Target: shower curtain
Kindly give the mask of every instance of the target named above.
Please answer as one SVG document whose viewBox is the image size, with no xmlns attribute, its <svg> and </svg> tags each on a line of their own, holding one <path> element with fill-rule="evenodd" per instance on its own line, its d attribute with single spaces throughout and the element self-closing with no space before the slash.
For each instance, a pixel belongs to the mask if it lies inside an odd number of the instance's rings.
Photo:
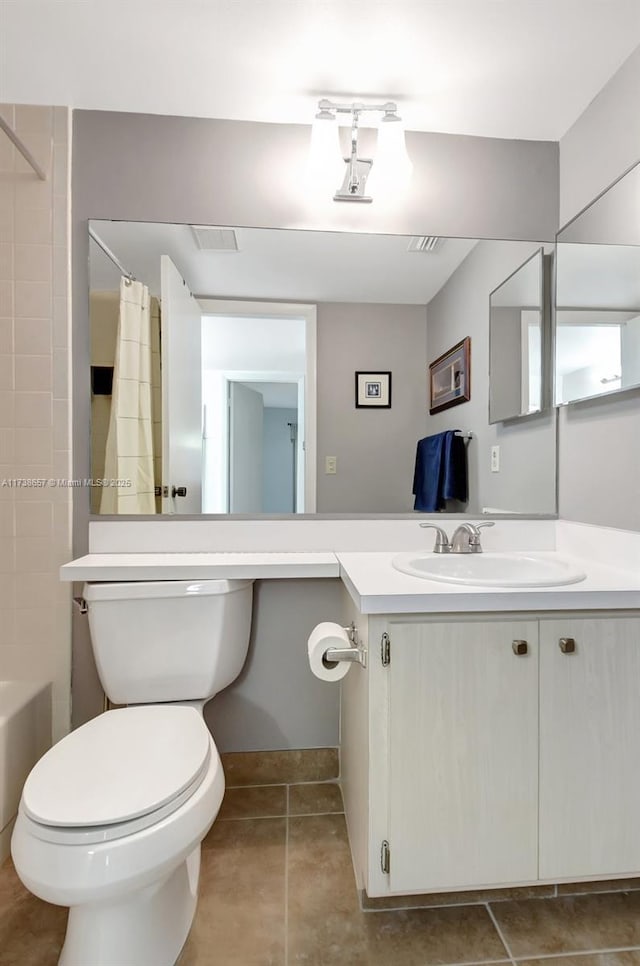
<svg viewBox="0 0 640 966">
<path fill-rule="evenodd" d="M 148 288 L 141 283 L 122 278 L 120 286 L 120 303 L 110 418 L 106 446 L 104 477 L 100 507 L 101 514 L 152 514 L 156 512 L 154 488 L 154 461 L 151 376 L 152 363 L 150 301 Z"/>
</svg>

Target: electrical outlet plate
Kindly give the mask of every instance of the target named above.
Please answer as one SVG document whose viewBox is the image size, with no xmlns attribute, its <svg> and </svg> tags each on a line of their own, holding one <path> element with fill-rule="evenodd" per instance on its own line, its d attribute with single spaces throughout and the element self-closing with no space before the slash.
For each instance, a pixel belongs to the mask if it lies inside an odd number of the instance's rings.
<svg viewBox="0 0 640 966">
<path fill-rule="evenodd" d="M 330 475 L 335 475 L 337 472 L 337 457 L 333 456 L 325 456 L 325 474 Z"/>
<path fill-rule="evenodd" d="M 491 452 L 490 465 L 491 471 L 496 473 L 500 471 L 500 449 L 499 445 L 491 446 Z"/>
</svg>

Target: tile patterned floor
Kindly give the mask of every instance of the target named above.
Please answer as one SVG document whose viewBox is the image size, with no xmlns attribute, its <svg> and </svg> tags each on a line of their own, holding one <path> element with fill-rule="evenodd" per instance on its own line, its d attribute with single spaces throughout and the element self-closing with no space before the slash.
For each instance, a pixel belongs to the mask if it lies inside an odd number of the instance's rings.
<svg viewBox="0 0 640 966">
<path fill-rule="evenodd" d="M 521 966 L 640 966 L 640 892 L 586 891 L 580 895 L 536 896 L 465 903 L 464 893 L 454 898 L 458 905 L 443 905 L 440 896 L 431 908 L 363 910 L 356 891 L 338 785 L 332 782 L 229 787 L 220 815 L 203 844 L 201 890 L 197 916 L 179 966 L 448 966 L 477 963 L 503 963 Z M 56 963 L 65 930 L 66 910 L 47 905 L 25 891 L 8 861 L 0 870 L 0 966 L 52 966 Z"/>
</svg>

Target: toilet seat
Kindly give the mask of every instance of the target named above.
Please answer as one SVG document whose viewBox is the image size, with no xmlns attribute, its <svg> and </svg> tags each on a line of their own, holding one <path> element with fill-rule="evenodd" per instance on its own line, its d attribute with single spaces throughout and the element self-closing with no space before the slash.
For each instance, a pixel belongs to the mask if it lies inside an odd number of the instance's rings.
<svg viewBox="0 0 640 966">
<path fill-rule="evenodd" d="M 87 844 L 107 841 L 137 832 L 157 823 L 180 807 L 200 786 L 210 765 L 212 741 L 203 719 L 193 708 L 168 704 L 118 709 L 106 712 L 70 734 L 51 749 L 34 768 L 24 786 L 21 810 L 29 821 L 33 835 L 46 841 L 70 844 Z"/>
</svg>

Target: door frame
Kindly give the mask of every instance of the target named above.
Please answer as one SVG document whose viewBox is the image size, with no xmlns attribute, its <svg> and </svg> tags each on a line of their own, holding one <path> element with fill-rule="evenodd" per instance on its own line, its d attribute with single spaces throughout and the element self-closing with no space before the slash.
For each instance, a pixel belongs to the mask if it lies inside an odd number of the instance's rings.
<svg viewBox="0 0 640 966">
<path fill-rule="evenodd" d="M 316 513 L 317 431 L 317 310 L 316 304 L 285 302 L 263 302 L 255 300 L 244 300 L 200 298 L 198 302 L 204 316 L 241 316 L 245 318 L 256 318 L 301 319 L 305 326 L 305 372 L 296 376 L 291 372 L 279 373 L 279 378 L 274 378 L 278 373 L 223 372 L 223 376 L 226 392 L 226 382 L 229 375 L 236 381 L 270 381 L 299 382 L 299 403 L 302 395 L 304 402 L 304 437 L 299 439 L 298 462 L 298 480 L 303 479 L 304 485 L 298 489 L 298 493 L 304 493 L 304 513 Z M 227 454 L 223 459 L 228 460 L 228 437 L 225 449 Z M 225 472 L 228 479 L 228 464 Z"/>
</svg>

